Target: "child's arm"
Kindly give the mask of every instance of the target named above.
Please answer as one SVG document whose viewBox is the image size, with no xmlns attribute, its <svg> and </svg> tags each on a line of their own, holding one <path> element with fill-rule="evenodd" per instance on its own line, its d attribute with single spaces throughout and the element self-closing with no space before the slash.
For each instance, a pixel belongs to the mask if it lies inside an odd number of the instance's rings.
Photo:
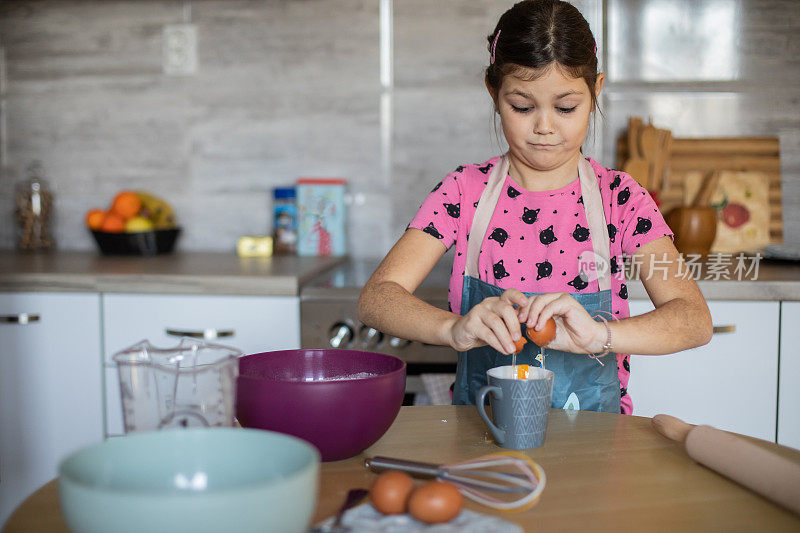
<svg viewBox="0 0 800 533">
<path fill-rule="evenodd" d="M 656 309 L 645 314 L 609 322 L 614 352 L 647 355 L 669 354 L 707 344 L 711 339 L 713 328 L 710 313 L 704 298 L 695 281 L 685 273 L 679 276 L 679 264 L 682 259 L 669 237 L 661 237 L 642 246 L 633 259 L 640 267 L 640 278 Z M 520 319 L 540 329 L 549 317 L 554 315 L 562 318 L 556 339 L 549 346 L 572 346 L 577 345 L 585 351 L 596 353 L 601 351 L 607 335 L 604 324 L 593 320 L 572 297 L 562 294 L 534 296 L 525 308 L 519 310 Z M 660 267 L 654 271 L 656 264 Z"/>
<path fill-rule="evenodd" d="M 652 312 L 614 322 L 611 326 L 615 351 L 619 353 L 628 353 L 644 355 L 657 355 L 673 353 L 707 344 L 711 340 L 713 332 L 712 318 L 705 300 L 695 280 L 680 266 L 682 258 L 669 237 L 662 237 L 645 244 L 632 258 L 640 267 L 640 278 L 655 308 Z"/>
<path fill-rule="evenodd" d="M 514 351 L 513 341 L 520 338 L 520 325 L 512 303 L 524 304 L 528 300 L 520 293 L 521 297 L 488 298 L 473 308 L 467 315 L 463 316 L 434 307 L 415 297 L 413 293 L 447 249 L 442 243 L 419 230 L 413 228 L 406 231 L 387 255 L 365 285 L 361 293 L 358 304 L 359 320 L 387 334 L 425 343 L 450 346 L 459 351 L 488 344 L 502 353 L 509 354 Z"/>
</svg>

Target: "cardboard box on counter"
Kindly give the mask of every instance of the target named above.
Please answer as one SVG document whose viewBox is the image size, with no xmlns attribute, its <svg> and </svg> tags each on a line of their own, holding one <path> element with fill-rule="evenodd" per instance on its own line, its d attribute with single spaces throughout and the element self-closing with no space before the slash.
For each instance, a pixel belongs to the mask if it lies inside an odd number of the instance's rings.
<svg viewBox="0 0 800 533">
<path fill-rule="evenodd" d="M 302 178 L 297 181 L 298 234 L 297 254 L 303 256 L 314 256 L 343 255 L 347 254 L 345 224 L 346 216 L 345 199 L 346 179 L 326 179 Z"/>
</svg>

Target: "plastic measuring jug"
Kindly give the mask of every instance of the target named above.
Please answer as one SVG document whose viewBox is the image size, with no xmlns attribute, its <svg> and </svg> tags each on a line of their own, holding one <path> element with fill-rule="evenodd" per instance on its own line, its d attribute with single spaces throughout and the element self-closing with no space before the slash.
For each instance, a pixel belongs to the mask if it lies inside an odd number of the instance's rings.
<svg viewBox="0 0 800 533">
<path fill-rule="evenodd" d="M 183 338 L 177 346 L 172 348 L 157 348 L 145 340 L 115 354 L 112 359 L 117 363 L 124 423 L 126 433 L 176 427 L 233 426 L 235 413 L 236 383 L 238 372 L 238 359 L 243 353 L 233 348 L 209 343 L 195 339 Z"/>
</svg>

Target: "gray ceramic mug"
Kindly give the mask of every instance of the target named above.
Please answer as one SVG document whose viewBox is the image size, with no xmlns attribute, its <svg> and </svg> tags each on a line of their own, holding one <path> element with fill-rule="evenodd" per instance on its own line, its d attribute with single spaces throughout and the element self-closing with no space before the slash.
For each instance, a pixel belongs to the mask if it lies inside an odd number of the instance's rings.
<svg viewBox="0 0 800 533">
<path fill-rule="evenodd" d="M 554 372 L 537 367 L 530 367 L 527 379 L 513 379 L 513 367 L 509 365 L 489 369 L 487 373 L 488 385 L 481 388 L 476 398 L 476 404 L 479 414 L 492 433 L 498 445 L 511 449 L 530 449 L 539 447 L 544 443 L 552 394 Z M 489 393 L 493 422 L 485 411 L 485 396 Z"/>
</svg>

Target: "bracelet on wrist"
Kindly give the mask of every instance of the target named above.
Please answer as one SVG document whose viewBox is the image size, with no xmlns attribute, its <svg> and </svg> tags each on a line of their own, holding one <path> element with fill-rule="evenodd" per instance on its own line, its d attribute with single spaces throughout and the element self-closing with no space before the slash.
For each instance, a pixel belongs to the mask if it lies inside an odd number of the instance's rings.
<svg viewBox="0 0 800 533">
<path fill-rule="evenodd" d="M 610 326 L 608 322 L 604 317 L 600 317 L 603 322 L 605 326 L 606 332 L 606 340 L 602 348 L 602 352 L 600 356 L 603 356 L 613 351 Z"/>
<path fill-rule="evenodd" d="M 605 318 L 601 316 L 597 316 L 604 324 L 606 332 L 606 340 L 601 349 L 602 350 L 600 353 L 592 354 L 593 353 L 587 354 L 590 358 L 595 359 L 602 367 L 605 364 L 599 359 L 613 351 L 610 326 L 608 322 Z"/>
</svg>

